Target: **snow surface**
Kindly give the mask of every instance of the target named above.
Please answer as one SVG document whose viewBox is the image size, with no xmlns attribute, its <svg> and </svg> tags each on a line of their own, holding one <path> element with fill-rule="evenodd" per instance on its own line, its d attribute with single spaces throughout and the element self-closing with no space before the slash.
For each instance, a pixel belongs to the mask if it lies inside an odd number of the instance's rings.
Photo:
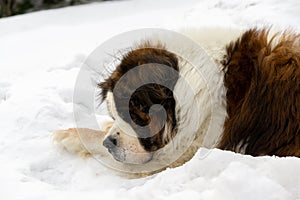
<svg viewBox="0 0 300 200">
<path fill-rule="evenodd" d="M 169 169 L 151 177 L 130 180 L 116 176 L 92 158 L 84 160 L 60 150 L 51 142 L 51 135 L 54 130 L 74 127 L 72 97 L 75 80 L 84 59 L 101 43 L 114 35 L 127 31 L 140 28 L 156 27 L 172 29 L 195 26 L 219 26 L 245 28 L 249 27 L 274 24 L 281 28 L 291 27 L 300 31 L 300 0 L 252 0 L 244 1 L 234 0 L 230 1 L 222 0 L 166 0 L 162 1 L 146 0 L 130 0 L 98 3 L 39 12 L 7 18 L 0 20 L 0 164 L 0 189 L 1 199 L 80 199 L 220 199 L 283 199 L 300 200 L 300 158 L 253 157 L 217 150 L 200 149 L 191 161 L 180 167 L 173 169 Z"/>
</svg>

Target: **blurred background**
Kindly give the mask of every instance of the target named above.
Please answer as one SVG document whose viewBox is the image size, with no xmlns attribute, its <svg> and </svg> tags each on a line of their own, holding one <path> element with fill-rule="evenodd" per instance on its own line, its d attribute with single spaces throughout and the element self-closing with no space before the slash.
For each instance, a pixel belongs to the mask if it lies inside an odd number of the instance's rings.
<svg viewBox="0 0 300 200">
<path fill-rule="evenodd" d="M 32 12 L 35 11 L 48 9 L 57 8 L 68 6 L 83 4 L 93 2 L 109 1 L 107 0 L 0 0 L 0 18 L 5 17 Z"/>
</svg>

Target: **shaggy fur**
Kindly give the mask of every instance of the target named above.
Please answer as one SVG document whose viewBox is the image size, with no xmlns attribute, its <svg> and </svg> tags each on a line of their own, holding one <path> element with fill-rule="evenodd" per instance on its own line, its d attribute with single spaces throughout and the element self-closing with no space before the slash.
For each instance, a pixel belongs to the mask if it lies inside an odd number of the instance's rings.
<svg viewBox="0 0 300 200">
<path fill-rule="evenodd" d="M 227 90 L 226 98 L 228 115 L 224 127 L 224 132 L 218 148 L 240 152 L 243 148 L 245 153 L 255 156 L 264 155 L 291 156 L 300 156 L 300 53 L 300 44 L 299 35 L 286 32 L 280 36 L 276 35 L 269 38 L 269 29 L 264 29 L 260 30 L 256 29 L 251 29 L 243 34 L 238 40 L 229 44 L 226 49 L 226 54 L 222 64 L 224 65 L 225 77 L 224 83 Z"/>
<path fill-rule="evenodd" d="M 102 90 L 102 98 L 107 101 L 108 107 L 115 116 L 115 121 L 105 136 L 101 133 L 104 145 L 114 157 L 102 148 L 100 154 L 105 156 L 112 163 L 122 169 L 134 172 L 137 167 L 141 167 L 137 172 L 141 169 L 157 169 L 151 173 L 156 173 L 168 167 L 175 167 L 181 165 L 192 157 L 199 147 L 218 148 L 255 156 L 268 155 L 300 157 L 300 35 L 289 32 L 278 33 L 272 36 L 269 29 L 259 29 L 255 28 L 242 33 L 239 37 L 227 30 L 213 30 L 211 35 L 207 30 L 187 32 L 183 34 L 190 35 L 199 44 L 205 48 L 209 55 L 213 57 L 220 70 L 212 72 L 212 66 L 195 51 L 183 47 L 179 40 L 174 42 L 182 53 L 203 66 L 203 73 L 206 77 L 207 84 L 193 71 L 193 67 L 169 51 L 167 46 L 149 42 L 143 43 L 123 56 L 120 63 L 112 73 L 99 86 Z M 57 140 L 67 148 L 82 152 L 74 138 L 74 129 L 55 133 Z M 146 71 L 127 77 L 126 84 L 120 86 L 120 93 L 113 91 L 121 77 L 136 66 L 145 66 Z M 150 107 L 158 103 L 166 112 L 166 124 L 160 129 L 162 121 L 160 109 L 155 110 L 150 117 Z M 165 84 L 146 84 L 135 90 L 136 84 L 149 78 L 149 74 L 155 79 Z M 169 67 L 180 74 L 175 73 L 170 75 L 156 67 L 155 63 Z M 195 93 L 193 97 L 189 96 L 187 92 L 189 88 L 185 85 L 183 80 L 188 80 Z M 151 125 L 148 130 L 141 133 L 135 128 L 135 124 L 142 126 Z M 142 165 L 127 165 L 125 157 L 137 161 Z M 130 138 L 126 136 L 126 131 L 136 133 L 137 138 Z M 128 106 L 123 98 L 128 94 L 132 94 Z M 182 155 L 179 149 L 188 148 Z M 217 119 L 210 124 L 213 114 Z M 180 107 L 178 103 L 180 98 L 184 102 Z M 150 174 L 141 172 L 137 177 Z M 129 116 L 126 116 L 126 111 L 129 105 Z M 86 134 L 98 133 L 90 130 Z M 193 143 L 187 143 L 192 137 Z M 174 94 L 181 94 L 176 99 Z M 141 156 L 135 160 L 134 155 Z M 169 164 L 161 166 L 163 162 Z M 130 139 L 131 144 L 126 146 Z M 157 165 L 162 168 L 152 167 Z M 171 87 L 162 86 L 166 84 Z M 143 159 L 144 155 L 149 157 Z"/>
</svg>

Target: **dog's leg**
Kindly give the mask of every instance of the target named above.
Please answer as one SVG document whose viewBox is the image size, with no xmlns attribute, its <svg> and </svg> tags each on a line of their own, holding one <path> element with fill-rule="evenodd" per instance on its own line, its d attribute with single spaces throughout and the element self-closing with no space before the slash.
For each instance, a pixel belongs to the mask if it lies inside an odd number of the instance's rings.
<svg viewBox="0 0 300 200">
<path fill-rule="evenodd" d="M 104 125 L 104 130 L 94 130 L 86 128 L 71 128 L 66 130 L 62 130 L 56 131 L 53 134 L 53 140 L 61 147 L 65 149 L 70 153 L 79 155 L 83 157 L 87 157 L 91 155 L 92 154 L 97 154 L 104 155 L 108 154 L 107 150 L 102 145 L 103 140 L 105 136 L 112 124 L 113 123 L 109 122 Z"/>
</svg>

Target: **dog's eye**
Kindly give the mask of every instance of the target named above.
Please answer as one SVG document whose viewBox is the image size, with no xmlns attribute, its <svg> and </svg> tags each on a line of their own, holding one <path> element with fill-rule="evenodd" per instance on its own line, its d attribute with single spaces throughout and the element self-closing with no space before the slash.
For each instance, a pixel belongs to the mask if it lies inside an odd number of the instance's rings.
<svg viewBox="0 0 300 200">
<path fill-rule="evenodd" d="M 133 99 L 133 105 L 137 107 L 138 107 L 140 103 L 139 102 L 137 99 Z"/>
<path fill-rule="evenodd" d="M 140 110 L 144 113 L 148 113 L 149 109 L 148 107 L 144 107 Z"/>
<path fill-rule="evenodd" d="M 141 126 L 145 126 L 148 125 L 148 120 L 143 119 L 142 117 L 135 113 L 130 113 L 132 119 L 134 123 Z"/>
</svg>

